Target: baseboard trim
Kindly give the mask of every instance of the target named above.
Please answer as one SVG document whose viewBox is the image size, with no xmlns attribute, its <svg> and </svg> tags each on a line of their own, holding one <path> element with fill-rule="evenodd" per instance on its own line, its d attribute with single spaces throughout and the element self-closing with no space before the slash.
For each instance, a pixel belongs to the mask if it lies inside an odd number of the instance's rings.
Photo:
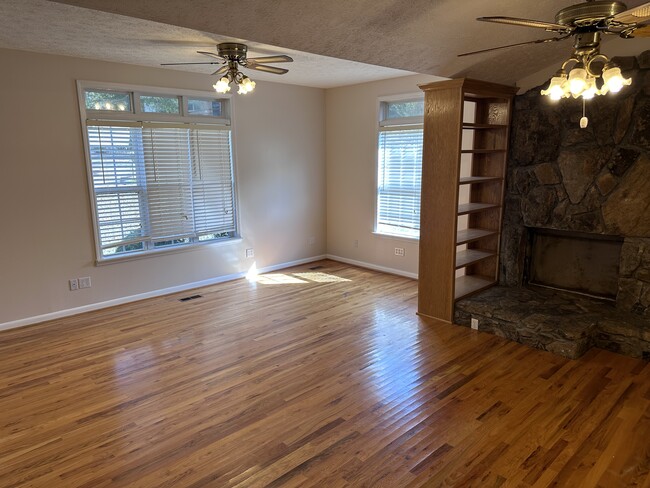
<svg viewBox="0 0 650 488">
<path fill-rule="evenodd" d="M 170 294 L 201 287 L 239 279 L 245 277 L 248 272 L 242 272 L 233 274 L 224 275 L 209 279 L 151 291 L 139 294 L 127 296 L 77 307 L 44 314 L 25 318 L 4 323 L 0 323 L 0 331 L 16 328 L 83 313 L 141 300 Z M 309 263 L 327 258 L 327 255 L 319 255 L 260 268 L 256 271 L 259 273 L 264 273 L 299 265 Z"/>
<path fill-rule="evenodd" d="M 360 267 L 382 272 L 395 275 L 401 276 L 413 279 L 418 279 L 418 273 L 412 273 L 397 269 L 378 265 L 362 261 L 355 260 L 334 255 L 330 254 L 327 254 L 326 257 L 331 260 L 338 261 L 348 264 L 354 265 Z"/>
</svg>

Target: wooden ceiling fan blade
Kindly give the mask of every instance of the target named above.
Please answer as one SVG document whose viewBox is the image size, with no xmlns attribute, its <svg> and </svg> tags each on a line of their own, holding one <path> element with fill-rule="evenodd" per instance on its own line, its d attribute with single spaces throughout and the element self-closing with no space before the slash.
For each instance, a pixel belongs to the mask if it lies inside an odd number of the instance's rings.
<svg viewBox="0 0 650 488">
<path fill-rule="evenodd" d="M 204 51 L 197 51 L 197 53 L 211 57 L 221 60 L 222 60 L 226 59 L 222 56 L 218 54 L 210 52 Z"/>
<path fill-rule="evenodd" d="M 640 23 L 650 19 L 650 2 L 641 5 L 624 11 L 614 16 L 613 16 L 612 20 L 623 23 L 627 24 Z"/>
<path fill-rule="evenodd" d="M 293 58 L 289 56 L 285 55 L 276 55 L 272 56 L 267 56 L 261 57 L 247 58 L 248 63 L 252 62 L 257 64 L 258 63 L 276 63 L 289 62 L 293 62 Z"/>
<path fill-rule="evenodd" d="M 286 73 L 290 70 L 287 69 L 279 68 L 272 66 L 265 65 L 259 64 L 251 64 L 253 65 L 248 65 L 247 68 L 266 72 L 281 75 Z"/>
<path fill-rule="evenodd" d="M 210 75 L 215 76 L 215 75 L 219 76 L 228 72 L 228 66 L 226 65 L 224 65 Z"/>
<path fill-rule="evenodd" d="M 565 33 L 572 31 L 572 27 L 560 24 L 534 20 L 500 16 L 493 16 L 489 17 L 480 17 L 476 19 L 479 21 L 489 22 L 528 27 L 541 28 L 550 31 Z"/>
<path fill-rule="evenodd" d="M 532 44 L 546 43 L 559 41 L 567 38 L 568 36 L 561 37 L 542 39 L 517 43 L 496 47 L 464 53 L 457 55 L 459 57 L 488 52 L 518 46 Z"/>
<path fill-rule="evenodd" d="M 645 24 L 647 25 L 643 25 L 636 29 L 632 32 L 632 37 L 650 37 L 650 24 Z"/>
</svg>

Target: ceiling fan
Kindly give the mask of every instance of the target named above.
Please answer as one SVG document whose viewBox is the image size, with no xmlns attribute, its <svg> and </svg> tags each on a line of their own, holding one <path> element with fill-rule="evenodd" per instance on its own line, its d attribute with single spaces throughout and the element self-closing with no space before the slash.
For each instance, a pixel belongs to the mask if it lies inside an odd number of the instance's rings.
<svg viewBox="0 0 650 488">
<path fill-rule="evenodd" d="M 650 23 L 646 24 L 650 19 L 650 2 L 630 9 L 623 2 L 606 0 L 586 0 L 588 1 L 569 6 L 557 12 L 555 16 L 555 22 L 549 22 L 501 16 L 483 17 L 476 18 L 480 21 L 519 26 L 538 28 L 558 34 L 558 36 L 479 50 L 460 54 L 457 56 L 465 56 L 522 45 L 554 42 L 559 41 L 575 36 L 574 49 L 591 49 L 599 47 L 601 34 L 615 34 L 623 38 L 644 37 L 650 37 Z"/>
<path fill-rule="evenodd" d="M 242 68 L 251 69 L 281 75 L 287 73 L 288 69 L 271 66 L 263 63 L 272 63 L 293 62 L 292 57 L 285 55 L 281 55 L 247 58 L 247 44 L 229 42 L 217 44 L 217 53 L 202 51 L 196 52 L 217 60 L 202 62 L 162 63 L 163 66 L 182 65 L 221 65 L 212 75 L 222 76 L 214 86 L 216 92 L 223 93 L 230 91 L 230 83 L 234 82 L 238 85 L 240 94 L 244 94 L 253 90 L 256 83 L 238 69 Z"/>
<path fill-rule="evenodd" d="M 600 53 L 600 43 L 602 34 L 614 34 L 623 38 L 650 37 L 650 2 L 630 9 L 624 3 L 608 0 L 589 0 L 562 9 L 556 14 L 554 23 L 542 21 L 499 16 L 491 17 L 481 17 L 476 20 L 482 21 L 537 28 L 543 29 L 548 32 L 554 32 L 558 36 L 459 54 L 465 56 L 522 45 L 554 42 L 574 37 L 573 54 L 562 65 L 550 82 L 547 90 L 542 90 L 541 94 L 557 100 L 571 96 L 575 98 L 582 97 L 584 110 L 584 101 L 598 95 L 618 92 L 626 85 L 631 84 L 631 79 L 624 77 L 620 69 L 606 56 Z M 580 127 L 586 127 L 587 120 L 583 113 Z M 568 65 L 572 65 L 572 69 L 568 72 Z"/>
</svg>

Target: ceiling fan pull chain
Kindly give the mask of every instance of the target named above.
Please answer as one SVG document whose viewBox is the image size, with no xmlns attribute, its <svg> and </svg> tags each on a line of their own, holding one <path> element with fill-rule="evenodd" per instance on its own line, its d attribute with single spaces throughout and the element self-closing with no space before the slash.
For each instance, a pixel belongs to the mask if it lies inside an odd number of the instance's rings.
<svg viewBox="0 0 650 488">
<path fill-rule="evenodd" d="M 582 106 L 583 104 L 582 111 L 582 117 L 580 120 L 580 128 L 584 129 L 585 128 L 587 127 L 588 123 L 588 119 L 586 116 L 586 99 L 582 97 Z"/>
</svg>

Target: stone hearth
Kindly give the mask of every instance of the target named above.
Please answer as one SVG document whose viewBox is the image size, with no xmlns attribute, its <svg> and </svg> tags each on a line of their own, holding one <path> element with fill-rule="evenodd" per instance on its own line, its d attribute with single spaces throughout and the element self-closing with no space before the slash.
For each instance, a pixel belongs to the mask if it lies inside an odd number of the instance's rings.
<svg viewBox="0 0 650 488">
<path fill-rule="evenodd" d="M 613 304 L 547 288 L 496 286 L 474 296 L 458 301 L 455 312 L 455 323 L 469 326 L 472 318 L 478 319 L 480 329 L 532 347 L 545 350 L 573 359 L 578 358 L 594 346 L 631 356 L 650 360 L 650 321 L 640 321 L 637 315 L 616 309 Z"/>
<path fill-rule="evenodd" d="M 571 357 L 578 357 L 593 345 L 630 355 L 650 359 L 650 246 L 650 50 L 636 57 L 614 59 L 633 80 L 632 84 L 616 95 L 599 96 L 586 103 L 589 127 L 580 130 L 578 121 L 582 115 L 582 101 L 569 99 L 555 103 L 540 95 L 538 87 L 516 97 L 514 102 L 500 258 L 500 286 L 457 302 L 455 322 L 469 326 L 469 315 L 479 315 L 479 327 L 524 343 Z M 528 286 L 527 281 L 531 250 L 531 228 L 607 236 L 622 240 L 615 305 L 575 295 L 569 295 Z"/>
</svg>

